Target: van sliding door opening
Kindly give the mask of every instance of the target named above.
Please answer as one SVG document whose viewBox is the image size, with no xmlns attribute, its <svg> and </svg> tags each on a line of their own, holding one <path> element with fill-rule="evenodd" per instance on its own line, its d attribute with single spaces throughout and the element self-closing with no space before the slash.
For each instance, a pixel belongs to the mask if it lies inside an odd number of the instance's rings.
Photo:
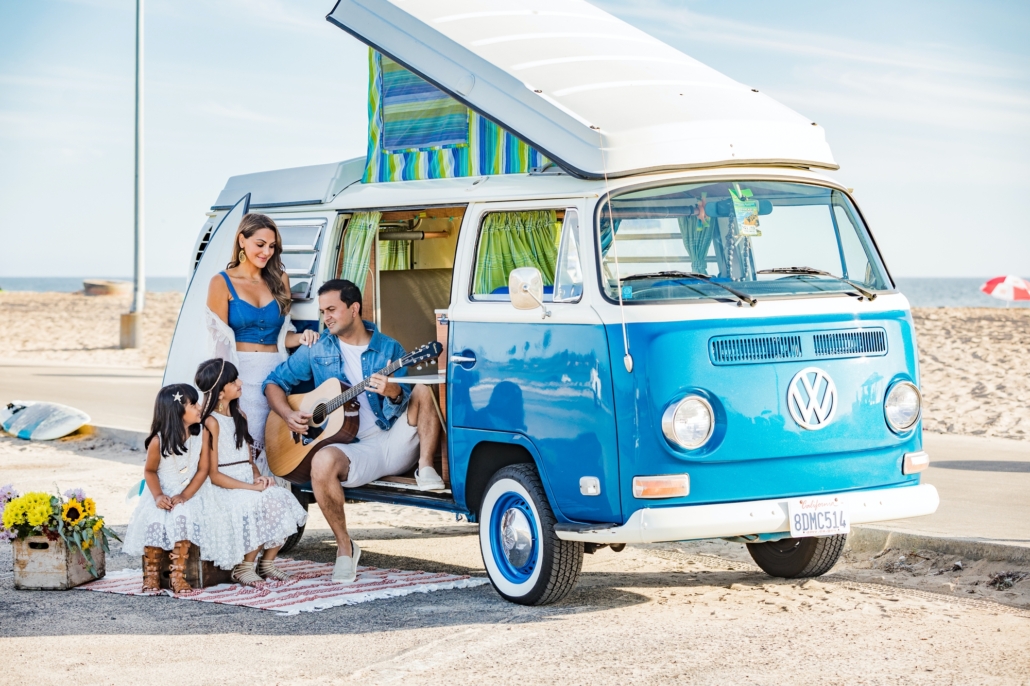
<svg viewBox="0 0 1030 686">
<path fill-rule="evenodd" d="M 433 207 L 427 208 L 356 212 L 348 219 L 344 230 L 336 276 L 354 281 L 363 294 L 363 317 L 375 322 L 383 333 L 395 339 L 408 351 L 437 339 L 435 311 L 449 307 L 451 285 L 458 235 L 466 207 Z M 435 364 L 421 370 L 409 369 L 409 374 L 436 375 Z"/>
</svg>

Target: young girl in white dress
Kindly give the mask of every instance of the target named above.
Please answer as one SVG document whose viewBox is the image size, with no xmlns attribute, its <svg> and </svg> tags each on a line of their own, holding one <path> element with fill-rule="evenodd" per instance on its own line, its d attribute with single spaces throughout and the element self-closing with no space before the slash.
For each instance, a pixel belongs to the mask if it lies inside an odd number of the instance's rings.
<svg viewBox="0 0 1030 686">
<path fill-rule="evenodd" d="M 213 359 L 200 364 L 195 379 L 196 384 L 205 394 L 201 415 L 203 430 L 201 445 L 201 459 L 207 461 L 213 497 L 229 523 L 233 535 L 218 542 L 219 554 L 231 554 L 241 561 L 233 567 L 232 580 L 245 585 L 253 585 L 267 579 L 281 581 L 289 580 L 289 575 L 276 567 L 274 562 L 280 548 L 306 521 L 307 513 L 290 491 L 276 485 L 271 477 L 261 475 L 251 456 L 253 439 L 248 432 L 246 419 L 238 405 L 242 385 L 235 365 L 222 359 Z"/>
<path fill-rule="evenodd" d="M 159 563 L 162 551 L 171 551 L 170 584 L 175 594 L 192 591 L 184 576 L 191 541 L 206 550 L 205 534 L 214 535 L 213 527 L 222 526 L 217 519 L 205 518 L 205 502 L 212 488 L 208 482 L 208 467 L 200 451 L 199 438 L 190 434 L 198 433 L 201 413 L 197 391 L 188 384 L 174 384 L 161 389 L 156 398 L 151 432 L 145 441 L 147 453 L 144 474 L 146 485 L 139 502 L 131 516 L 123 546 L 123 553 L 144 556 L 143 591 L 160 591 Z"/>
</svg>

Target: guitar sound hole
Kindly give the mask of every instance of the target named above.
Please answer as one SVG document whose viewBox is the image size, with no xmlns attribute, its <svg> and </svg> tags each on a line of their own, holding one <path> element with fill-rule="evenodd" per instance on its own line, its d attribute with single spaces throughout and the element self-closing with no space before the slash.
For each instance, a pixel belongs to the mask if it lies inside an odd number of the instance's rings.
<svg viewBox="0 0 1030 686">
<path fill-rule="evenodd" d="M 324 423 L 326 418 L 326 408 L 324 404 L 320 404 L 315 407 L 312 413 L 311 423 L 316 426 Z"/>
</svg>

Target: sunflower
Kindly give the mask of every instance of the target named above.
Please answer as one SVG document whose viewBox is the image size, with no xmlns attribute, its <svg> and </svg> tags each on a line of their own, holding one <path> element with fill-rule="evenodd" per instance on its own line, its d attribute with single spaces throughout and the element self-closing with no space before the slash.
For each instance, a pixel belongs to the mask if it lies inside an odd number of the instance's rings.
<svg viewBox="0 0 1030 686">
<path fill-rule="evenodd" d="M 82 505 L 84 510 L 87 517 L 93 517 L 96 513 L 95 501 L 91 498 L 86 497 L 82 501 Z"/>
<path fill-rule="evenodd" d="M 92 528 L 94 533 L 98 535 L 104 526 L 104 521 L 102 518 L 98 518 L 94 524 Z"/>
<path fill-rule="evenodd" d="M 62 516 L 63 520 L 70 525 L 74 526 L 80 523 L 84 516 L 83 507 L 77 500 L 71 499 L 63 506 Z"/>
<path fill-rule="evenodd" d="M 84 551 L 89 549 L 92 545 L 92 540 L 90 539 L 86 539 L 82 541 L 81 548 Z"/>
</svg>

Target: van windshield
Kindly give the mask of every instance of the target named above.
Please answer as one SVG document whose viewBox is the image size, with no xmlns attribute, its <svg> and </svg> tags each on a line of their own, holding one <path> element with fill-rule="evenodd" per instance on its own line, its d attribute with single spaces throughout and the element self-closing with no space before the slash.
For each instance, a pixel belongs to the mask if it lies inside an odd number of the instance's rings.
<svg viewBox="0 0 1030 686">
<path fill-rule="evenodd" d="M 801 183 L 739 180 L 710 183 L 672 185 L 617 194 L 601 208 L 598 224 L 602 284 L 608 297 L 616 301 L 620 284 L 624 301 L 659 301 L 719 298 L 733 300 L 829 293 L 863 295 L 891 289 L 886 273 L 856 209 L 845 194 L 829 188 Z"/>
</svg>

